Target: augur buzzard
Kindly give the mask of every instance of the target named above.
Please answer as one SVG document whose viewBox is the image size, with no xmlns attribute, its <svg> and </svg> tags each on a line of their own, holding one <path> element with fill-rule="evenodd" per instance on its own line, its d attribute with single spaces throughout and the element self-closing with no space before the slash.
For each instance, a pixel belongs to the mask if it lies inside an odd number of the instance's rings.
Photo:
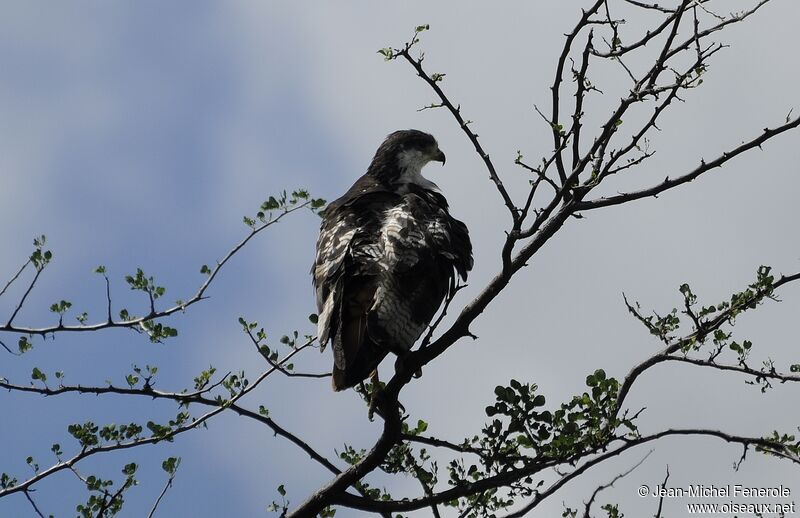
<svg viewBox="0 0 800 518">
<path fill-rule="evenodd" d="M 473 264 L 471 245 L 466 225 L 448 214 L 448 203 L 435 184 L 421 175 L 421 169 L 430 161 L 445 162 L 445 156 L 432 135 L 416 130 L 402 130 L 390 134 L 379 147 L 366 173 L 341 197 L 326 207 L 316 250 L 316 260 L 312 271 L 318 310 L 318 335 L 322 347 L 331 340 L 334 358 L 333 389 L 338 391 L 354 386 L 369 376 L 389 351 L 403 357 L 426 328 L 449 291 L 455 288 L 456 274 L 464 280 Z"/>
</svg>

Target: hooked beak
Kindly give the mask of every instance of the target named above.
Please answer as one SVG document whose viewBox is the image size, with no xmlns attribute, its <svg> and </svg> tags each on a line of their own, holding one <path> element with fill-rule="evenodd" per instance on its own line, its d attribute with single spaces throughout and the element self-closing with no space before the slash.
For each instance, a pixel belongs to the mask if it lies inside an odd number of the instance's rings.
<svg viewBox="0 0 800 518">
<path fill-rule="evenodd" d="M 432 160 L 441 162 L 444 165 L 446 161 L 446 157 L 444 153 L 440 150 L 439 151 L 438 149 L 436 154 Z"/>
</svg>

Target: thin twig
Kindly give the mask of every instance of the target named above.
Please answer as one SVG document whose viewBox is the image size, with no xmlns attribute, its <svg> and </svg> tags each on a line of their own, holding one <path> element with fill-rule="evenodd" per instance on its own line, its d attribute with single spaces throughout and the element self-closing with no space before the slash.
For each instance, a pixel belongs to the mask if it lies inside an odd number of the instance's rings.
<svg viewBox="0 0 800 518">
<path fill-rule="evenodd" d="M 728 365 L 680 355 L 671 355 L 664 357 L 664 361 L 673 361 L 691 364 L 692 365 L 711 368 L 724 371 L 735 372 L 759 378 L 771 379 L 779 381 L 782 383 L 791 382 L 800 382 L 800 375 L 793 375 L 776 372 L 757 370 L 747 366 L 737 365 Z"/>
<path fill-rule="evenodd" d="M 171 488 L 177 472 L 177 467 L 172 471 L 167 481 L 149 513 L 147 518 L 154 518 L 156 511 L 167 491 Z"/>
<path fill-rule="evenodd" d="M 661 484 L 661 489 L 659 501 L 657 510 L 654 518 L 662 518 L 663 501 L 666 494 L 666 484 L 670 476 L 669 467 L 667 464 L 666 470 L 666 474 L 664 479 Z"/>
<path fill-rule="evenodd" d="M 280 365 L 264 350 L 263 351 L 259 340 L 248 327 L 245 327 L 245 331 L 248 336 L 255 347 L 257 352 L 266 360 L 268 364 L 278 369 L 278 371 L 288 377 L 315 378 L 326 378 L 332 375 L 330 372 L 324 373 L 312 373 L 296 372 L 288 370 Z M 317 337 L 312 337 L 303 345 L 299 348 L 304 348 L 310 346 L 316 341 Z"/>
<path fill-rule="evenodd" d="M 0 292 L 0 298 L 5 293 L 12 284 L 16 281 L 26 268 L 31 262 L 31 259 L 29 258 L 16 273 L 6 284 Z"/>
<path fill-rule="evenodd" d="M 0 347 L 1 347 L 7 351 L 9 353 L 13 355 L 18 356 L 21 354 L 16 352 L 15 352 L 8 347 L 1 339 L 0 341 Z"/>
<path fill-rule="evenodd" d="M 428 346 L 436 329 L 447 314 L 447 311 L 452 301 L 455 297 L 458 291 L 459 291 L 467 286 L 467 284 L 457 284 L 454 289 L 450 290 L 437 319 L 428 327 L 428 331 L 420 344 L 420 348 L 424 348 Z"/>
<path fill-rule="evenodd" d="M 33 508 L 37 515 L 41 518 L 45 518 L 45 516 L 39 508 L 33 499 L 30 494 L 30 490 L 23 491 L 25 496 L 28 501 Z"/>
<path fill-rule="evenodd" d="M 41 267 L 36 269 L 36 273 L 25 292 L 18 303 L 10 317 L 5 326 L 6 328 L 10 327 L 14 319 L 22 308 L 28 296 L 31 292 L 45 267 Z M 0 330 L 4 330 L 1 327 Z"/>
<path fill-rule="evenodd" d="M 588 502 L 585 503 L 584 518 L 590 518 L 590 510 L 598 494 L 603 491 L 612 487 L 616 482 L 630 474 L 635 470 L 655 451 L 651 449 L 648 453 L 629 469 L 623 472 L 618 474 L 610 481 L 597 487 L 593 492 Z"/>
<path fill-rule="evenodd" d="M 646 9 L 656 10 L 665 13 L 674 13 L 676 10 L 663 7 L 658 4 L 649 4 L 635 0 L 623 0 L 626 2 L 633 5 Z"/>
</svg>

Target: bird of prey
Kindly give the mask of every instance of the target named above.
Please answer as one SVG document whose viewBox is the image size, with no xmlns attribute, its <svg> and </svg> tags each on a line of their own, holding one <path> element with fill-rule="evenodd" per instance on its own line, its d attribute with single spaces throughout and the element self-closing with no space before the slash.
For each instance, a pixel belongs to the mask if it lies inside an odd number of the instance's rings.
<svg viewBox="0 0 800 518">
<path fill-rule="evenodd" d="M 342 196 L 325 208 L 312 271 L 318 310 L 318 335 L 322 347 L 331 340 L 334 359 L 333 390 L 338 391 L 354 386 L 369 377 L 389 351 L 403 358 L 429 324 L 445 297 L 455 288 L 458 274 L 464 281 L 473 264 L 471 243 L 465 224 L 449 215 L 447 201 L 433 182 L 423 177 L 420 170 L 430 161 L 445 163 L 445 156 L 432 135 L 417 130 L 401 130 L 390 134 L 379 147 L 365 174 Z"/>
</svg>

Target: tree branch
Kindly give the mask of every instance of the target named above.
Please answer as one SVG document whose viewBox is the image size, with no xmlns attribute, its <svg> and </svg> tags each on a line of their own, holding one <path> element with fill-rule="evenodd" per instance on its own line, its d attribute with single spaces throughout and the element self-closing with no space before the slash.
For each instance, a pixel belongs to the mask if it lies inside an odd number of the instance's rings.
<svg viewBox="0 0 800 518">
<path fill-rule="evenodd" d="M 0 298 L 5 293 L 12 284 L 16 281 L 26 268 L 31 262 L 31 259 L 29 258 L 16 273 L 6 284 L 2 290 L 0 290 Z"/>
<path fill-rule="evenodd" d="M 148 315 L 127 320 L 114 321 L 110 320 L 94 324 L 86 325 L 66 326 L 61 323 L 55 326 L 33 328 L 29 327 L 12 325 L 12 321 L 21 307 L 27 294 L 23 298 L 7 323 L 0 327 L 0 332 L 10 332 L 37 335 L 43 335 L 61 332 L 80 332 L 97 331 L 110 328 L 139 328 L 143 323 L 161 318 L 180 312 L 200 301 L 206 299 L 205 293 L 224 265 L 256 235 L 279 221 L 286 216 L 296 211 L 310 206 L 312 202 L 308 201 L 284 210 L 274 218 L 251 230 L 251 232 L 227 253 L 210 272 L 207 279 L 199 288 L 195 295 L 186 301 L 162 311 L 151 311 Z M 36 281 L 41 270 L 37 270 L 37 274 L 30 286 L 28 292 Z"/>
<path fill-rule="evenodd" d="M 24 495 L 32 507 L 35 513 L 41 518 L 45 518 L 45 517 L 41 510 L 40 510 L 30 494 L 30 490 L 26 490 L 25 492 L 24 490 Z"/>
<path fill-rule="evenodd" d="M 169 474 L 169 477 L 165 485 L 156 500 L 153 506 L 148 514 L 148 518 L 152 518 L 154 517 L 159 505 L 169 489 L 171 488 L 174 480 L 176 476 L 176 469 Z"/>
<path fill-rule="evenodd" d="M 434 91 L 441 101 L 442 105 L 448 109 L 464 133 L 473 145 L 477 154 L 481 157 L 489 174 L 490 178 L 493 182 L 511 216 L 514 223 L 518 220 L 517 208 L 496 171 L 495 167 L 489 156 L 482 147 L 476 134 L 469 129 L 469 122 L 465 121 L 461 115 L 461 108 L 454 106 L 435 80 L 425 72 L 422 66 L 422 58 L 416 59 L 411 56 L 410 51 L 417 38 L 403 48 L 396 51 L 396 55 L 402 56 L 415 69 L 417 73 Z"/>
<path fill-rule="evenodd" d="M 593 492 L 589 500 L 585 503 L 584 518 L 591 518 L 590 513 L 591 508 L 598 494 L 603 491 L 612 487 L 616 482 L 632 473 L 635 470 L 652 454 L 654 450 L 650 450 L 646 455 L 630 468 L 627 470 L 618 474 L 610 481 L 597 487 Z"/>
<path fill-rule="evenodd" d="M 658 352 L 633 367 L 626 376 L 620 386 L 617 398 L 617 408 L 614 418 L 618 415 L 623 406 L 627 396 L 636 379 L 648 369 L 659 363 L 673 359 L 672 354 L 690 346 L 697 341 L 699 336 L 706 336 L 718 329 L 734 315 L 748 306 L 761 300 L 771 294 L 764 291 L 756 291 L 752 297 L 742 301 L 736 305 L 732 305 L 711 320 L 704 322 L 702 326 L 693 333 L 671 343 Z M 792 275 L 783 276 L 772 284 L 772 290 L 777 289 L 786 284 L 800 280 L 800 272 Z"/>
<path fill-rule="evenodd" d="M 672 179 L 668 177 L 660 184 L 641 190 L 609 197 L 605 197 L 587 201 L 582 201 L 576 204 L 575 210 L 583 211 L 621 204 L 647 197 L 656 197 L 663 192 L 692 181 L 701 175 L 713 169 L 720 167 L 733 158 L 756 147 L 760 148 L 763 143 L 780 134 L 800 126 L 800 116 L 772 129 L 766 127 L 760 135 L 723 154 L 710 162 L 701 160 L 701 164 L 689 173 Z"/>
<path fill-rule="evenodd" d="M 197 393 L 189 394 L 162 392 L 151 389 L 129 389 L 118 387 L 64 387 L 57 389 L 17 386 L 3 381 L 0 388 L 39 393 L 47 396 L 71 392 L 99 394 L 119 394 L 144 396 L 156 399 L 168 399 L 177 401 L 183 404 L 197 403 L 215 408 L 188 424 L 176 428 L 162 436 L 157 436 L 84 449 L 69 460 L 62 462 L 38 473 L 33 477 L 24 482 L 0 491 L 0 498 L 9 494 L 27 490 L 30 486 L 43 479 L 64 469 L 71 469 L 80 461 L 94 454 L 125 449 L 172 439 L 177 435 L 197 427 L 223 411 L 229 410 L 241 415 L 252 418 L 270 426 L 275 434 L 283 436 L 300 447 L 312 458 L 334 473 L 340 472 L 332 463 L 320 455 L 307 444 L 275 423 L 271 418 L 238 406 L 237 401 L 254 389 L 270 375 L 277 370 L 277 367 L 272 367 L 260 375 L 257 379 L 229 400 L 207 398 Z M 288 354 L 278 363 L 282 364 L 311 344 L 306 344 Z"/>
<path fill-rule="evenodd" d="M 751 445 L 781 451 L 785 451 L 785 446 L 778 442 L 758 437 L 741 436 L 710 429 L 669 429 L 654 434 L 633 439 L 614 438 L 609 444 L 620 441 L 621 445 L 613 449 L 606 451 L 582 464 L 560 478 L 546 489 L 538 493 L 536 497 L 522 508 L 504 518 L 517 518 L 525 515 L 566 484 L 592 467 L 617 456 L 635 447 L 672 436 L 691 436 L 714 437 L 729 443 Z M 541 463 L 509 471 L 437 493 L 427 497 L 406 500 L 380 501 L 366 499 L 347 494 L 336 497 L 336 503 L 351 508 L 365 511 L 402 512 L 418 510 L 436 503 L 446 502 L 487 490 L 505 486 L 523 478 L 537 473 L 548 467 L 552 467 L 551 463 Z M 569 463 L 568 459 L 559 463 Z M 796 460 L 790 458 L 793 462 L 800 463 Z"/>
</svg>

